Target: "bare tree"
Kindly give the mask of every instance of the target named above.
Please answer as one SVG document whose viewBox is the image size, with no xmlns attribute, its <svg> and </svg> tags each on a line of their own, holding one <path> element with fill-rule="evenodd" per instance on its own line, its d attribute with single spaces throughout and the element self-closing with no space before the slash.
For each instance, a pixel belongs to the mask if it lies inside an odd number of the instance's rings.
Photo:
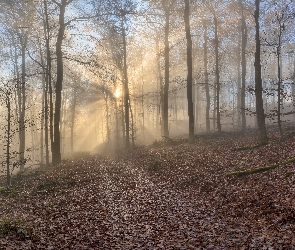
<svg viewBox="0 0 295 250">
<path fill-rule="evenodd" d="M 260 143 L 264 144 L 268 142 L 268 138 L 266 132 L 265 121 L 265 117 L 263 105 L 262 90 L 263 92 L 262 86 L 261 65 L 261 57 L 260 53 L 261 53 L 260 31 L 259 19 L 260 13 L 260 0 L 255 0 L 255 11 L 254 15 L 255 23 L 255 40 L 256 44 L 255 61 L 255 88 L 256 104 L 256 108 L 257 122 L 259 130 L 259 135 Z"/>
<path fill-rule="evenodd" d="M 193 68 L 192 61 L 192 41 L 190 27 L 190 17 L 189 19 L 190 13 L 190 7 L 189 0 L 185 0 L 184 14 L 185 28 L 187 44 L 187 72 L 188 70 L 187 77 L 187 92 L 188 106 L 189 126 L 189 138 L 192 143 L 194 140 L 194 114 L 193 105 L 192 80 L 193 82 L 192 75 Z"/>
<path fill-rule="evenodd" d="M 241 104 L 240 102 L 241 108 L 242 128 L 243 132 L 246 128 L 246 116 L 245 107 L 246 79 L 246 64 L 247 66 L 246 58 L 246 54 L 247 38 L 248 34 L 247 33 L 247 28 L 246 21 L 245 17 L 244 12 L 243 0 L 239 0 L 240 7 L 241 11 L 241 23 L 242 43 L 241 57 L 242 72 L 242 76 L 241 95 Z"/>
</svg>

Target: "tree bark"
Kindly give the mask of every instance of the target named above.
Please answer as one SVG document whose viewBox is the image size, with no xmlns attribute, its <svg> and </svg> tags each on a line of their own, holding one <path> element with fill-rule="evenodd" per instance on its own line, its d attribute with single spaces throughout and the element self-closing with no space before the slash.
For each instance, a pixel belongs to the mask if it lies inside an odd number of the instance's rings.
<svg viewBox="0 0 295 250">
<path fill-rule="evenodd" d="M 214 12 L 214 19 L 215 33 L 214 31 L 215 37 L 215 68 L 216 86 L 216 111 L 217 125 L 217 129 L 220 134 L 221 131 L 221 126 L 220 107 L 220 82 L 219 63 L 219 45 L 218 30 L 218 26 L 216 14 Z"/>
<path fill-rule="evenodd" d="M 242 77 L 241 96 L 241 110 L 242 126 L 242 130 L 245 131 L 246 129 L 246 121 L 245 102 L 245 98 L 246 78 L 246 56 L 247 36 L 247 28 L 244 13 L 243 9 L 243 5 L 242 0 L 239 2 L 241 3 L 242 15 L 242 27 L 241 25 L 242 33 L 242 52 L 241 50 L 242 58 L 242 63 L 241 61 L 242 67 Z"/>
<path fill-rule="evenodd" d="M 44 24 L 44 34 L 46 42 L 46 57 L 47 55 L 46 62 L 46 73 L 45 77 L 46 85 L 45 106 L 45 136 L 46 158 L 46 166 L 49 166 L 49 144 L 48 131 L 49 133 L 50 140 L 51 146 L 51 150 L 52 152 L 54 146 L 53 141 L 54 143 L 53 136 L 53 99 L 52 95 L 53 95 L 51 79 L 51 64 L 50 41 L 50 29 L 48 16 L 47 1 L 48 0 L 44 0 L 44 13 L 45 17 Z M 48 99 L 47 92 L 49 95 L 49 109 L 48 106 Z M 49 131 L 48 128 L 48 120 L 49 122 Z M 49 113 L 49 118 L 48 116 Z"/>
<path fill-rule="evenodd" d="M 164 128 L 162 120 L 161 119 L 159 123 L 159 117 L 161 114 L 163 118 L 163 79 L 161 71 L 161 67 L 160 58 L 161 57 L 160 52 L 159 45 L 159 41 L 160 40 L 156 39 L 156 45 L 157 63 L 158 68 L 159 86 L 159 95 L 157 95 L 157 105 L 159 105 L 157 111 L 157 117 L 156 119 L 157 123 L 157 127 L 160 122 L 161 124 L 161 133 L 163 136 L 164 132 Z M 159 98 L 160 99 L 160 103 L 159 104 L 159 100 L 158 102 Z"/>
<path fill-rule="evenodd" d="M 165 59 L 165 80 L 163 92 L 163 111 L 162 118 L 164 134 L 165 137 L 169 137 L 169 132 L 168 109 L 169 88 L 170 74 L 170 63 L 169 56 L 170 50 L 169 45 L 169 41 L 170 21 L 170 11 L 168 7 L 165 7 L 165 51 L 164 55 Z"/>
<path fill-rule="evenodd" d="M 7 130 L 6 147 L 6 160 L 7 182 L 7 186 L 10 186 L 11 182 L 10 167 L 10 146 L 11 128 L 11 107 L 9 93 L 6 93 L 6 98 L 7 116 Z"/>
<path fill-rule="evenodd" d="M 204 70 L 205 82 L 206 100 L 206 132 L 209 133 L 210 131 L 210 95 L 209 89 L 208 70 L 208 40 L 207 31 L 207 27 L 206 23 L 204 23 Z M 207 21 L 203 21 L 205 22 Z"/>
<path fill-rule="evenodd" d="M 294 114 L 293 112 L 293 123 L 295 120 L 295 53 L 293 56 L 293 77 L 292 92 L 292 96 L 293 110 Z"/>
<path fill-rule="evenodd" d="M 129 111 L 130 107 L 129 91 L 128 80 L 127 61 L 127 54 L 126 35 L 126 31 L 125 29 L 126 17 L 124 12 L 122 15 L 122 20 L 121 25 L 123 40 L 123 57 L 124 63 L 123 67 L 124 83 L 124 101 L 125 121 L 125 143 L 127 148 L 131 147 L 130 146 L 130 118 Z"/>
<path fill-rule="evenodd" d="M 189 0 L 185 0 L 184 16 L 185 28 L 187 44 L 187 72 L 188 70 L 187 77 L 187 92 L 188 106 L 189 126 L 189 138 L 190 142 L 194 142 L 194 117 L 193 102 L 192 95 L 193 97 L 192 88 L 192 69 L 193 71 L 192 62 L 192 41 L 190 29 L 190 17 L 189 19 L 190 11 Z"/>
<path fill-rule="evenodd" d="M 256 105 L 257 123 L 259 130 L 259 135 L 260 143 L 267 143 L 268 141 L 265 124 L 265 118 L 263 105 L 262 90 L 261 66 L 260 51 L 261 48 L 260 43 L 260 33 L 259 35 L 260 29 L 259 21 L 260 9 L 260 0 L 255 0 L 255 12 L 254 16 L 255 22 L 255 32 L 256 30 L 255 37 L 256 46 L 255 59 L 255 64 L 254 62 L 255 70 L 255 89 Z"/>
<path fill-rule="evenodd" d="M 26 129 L 25 120 L 25 114 L 26 108 L 25 110 L 26 100 L 26 63 L 25 57 L 26 41 L 23 40 L 27 38 L 23 38 L 21 43 L 22 49 L 21 48 L 22 54 L 21 52 L 22 58 L 22 72 L 21 83 L 20 88 L 21 86 L 20 95 L 21 96 L 20 103 L 20 110 L 19 108 L 20 116 L 20 121 L 19 119 L 20 124 L 19 129 L 20 127 L 20 138 L 19 155 L 19 159 L 20 169 L 22 170 L 24 169 L 25 161 L 24 152 L 25 154 L 25 133 Z"/>
<path fill-rule="evenodd" d="M 45 77 L 43 74 L 42 79 L 42 95 L 41 118 L 41 123 L 40 146 L 40 165 L 43 165 L 44 151 L 44 140 L 45 118 L 45 95 L 47 95 L 47 93 L 45 91 L 45 85 L 46 85 L 45 81 Z M 44 70 L 43 73 L 45 73 Z"/>
<path fill-rule="evenodd" d="M 241 98 L 242 85 L 241 82 L 241 51 L 242 51 L 241 47 L 242 36 L 242 32 L 239 32 L 237 52 L 238 53 L 237 56 L 238 61 L 237 68 L 237 106 L 237 121 L 238 129 L 240 129 L 242 128 L 241 115 L 242 117 Z"/>
<path fill-rule="evenodd" d="M 61 105 L 62 95 L 63 73 L 63 61 L 62 44 L 66 25 L 65 24 L 65 11 L 67 4 L 67 2 L 63 0 L 59 7 L 60 11 L 59 16 L 59 28 L 57 40 L 56 44 L 57 70 L 57 77 L 55 89 L 55 93 L 54 126 L 54 130 L 52 154 L 52 161 L 53 167 L 61 162 L 61 140 L 60 131 Z"/>
<path fill-rule="evenodd" d="M 283 138 L 283 133 L 281 125 L 281 109 L 282 101 L 281 94 L 282 88 L 281 90 L 282 80 L 281 72 L 282 74 L 281 55 L 281 44 L 282 30 L 282 26 L 280 22 L 279 33 L 279 42 L 277 48 L 277 67 L 278 73 L 277 71 L 278 77 L 278 84 L 277 95 L 278 93 L 277 100 L 277 118 L 278 126 L 281 138 Z"/>
<path fill-rule="evenodd" d="M 77 86 L 76 84 L 78 83 L 74 83 L 73 92 L 73 101 L 71 109 L 71 128 L 70 132 L 71 140 L 71 152 L 73 155 L 74 151 L 74 135 L 75 119 L 76 111 L 77 95 Z"/>
<path fill-rule="evenodd" d="M 47 90 L 47 77 L 48 79 L 47 72 L 45 63 L 44 61 L 42 48 L 40 43 L 39 51 L 40 55 L 41 65 L 43 65 L 42 70 L 43 68 L 42 83 L 42 97 L 41 118 L 41 125 L 40 146 L 40 165 L 43 165 L 44 155 L 44 134 L 45 136 L 45 158 L 49 160 L 48 149 L 48 114 L 45 113 L 48 111 Z M 46 162 L 46 166 L 48 166 L 49 162 Z"/>
</svg>

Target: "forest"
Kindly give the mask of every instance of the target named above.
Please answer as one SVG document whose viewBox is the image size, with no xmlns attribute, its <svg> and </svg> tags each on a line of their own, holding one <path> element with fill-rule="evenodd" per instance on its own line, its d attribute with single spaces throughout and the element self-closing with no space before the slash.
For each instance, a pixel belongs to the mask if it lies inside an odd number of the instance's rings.
<svg viewBox="0 0 295 250">
<path fill-rule="evenodd" d="M 80 0 L 0 0 L 0 163 L 0 250 L 6 249 L 295 249 L 295 175 L 294 169 L 295 153 L 295 2 L 290 0 Z"/>
</svg>

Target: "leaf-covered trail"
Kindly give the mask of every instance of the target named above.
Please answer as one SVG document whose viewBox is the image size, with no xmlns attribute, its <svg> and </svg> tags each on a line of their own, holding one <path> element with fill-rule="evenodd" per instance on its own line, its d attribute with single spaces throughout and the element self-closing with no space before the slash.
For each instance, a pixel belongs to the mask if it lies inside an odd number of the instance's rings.
<svg viewBox="0 0 295 250">
<path fill-rule="evenodd" d="M 295 180 L 293 163 L 278 169 L 241 178 L 224 176 L 229 172 L 241 167 L 248 168 L 254 165 L 273 163 L 274 159 L 278 161 L 293 154 L 295 147 L 292 139 L 283 143 L 274 141 L 263 148 L 245 152 L 235 152 L 232 147 L 239 146 L 233 138 L 214 138 L 214 140 L 200 141 L 195 145 L 184 144 L 159 148 L 137 148 L 128 154 L 115 158 L 92 157 L 65 163 L 58 168 L 22 180 L 17 194 L 10 198 L 0 197 L 0 217 L 22 218 L 28 227 L 26 237 L 22 238 L 14 234 L 9 234 L 0 238 L 0 248 L 7 249 L 295 249 Z M 250 139 L 243 143 L 252 143 Z"/>
</svg>

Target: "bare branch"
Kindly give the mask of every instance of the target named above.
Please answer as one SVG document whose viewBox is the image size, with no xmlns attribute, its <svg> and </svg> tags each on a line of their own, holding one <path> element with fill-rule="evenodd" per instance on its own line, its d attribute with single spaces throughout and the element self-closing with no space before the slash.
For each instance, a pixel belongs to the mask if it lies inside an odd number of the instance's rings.
<svg viewBox="0 0 295 250">
<path fill-rule="evenodd" d="M 60 8 L 61 6 L 61 4 L 55 0 L 52 0 L 52 2 L 59 6 Z"/>
</svg>

